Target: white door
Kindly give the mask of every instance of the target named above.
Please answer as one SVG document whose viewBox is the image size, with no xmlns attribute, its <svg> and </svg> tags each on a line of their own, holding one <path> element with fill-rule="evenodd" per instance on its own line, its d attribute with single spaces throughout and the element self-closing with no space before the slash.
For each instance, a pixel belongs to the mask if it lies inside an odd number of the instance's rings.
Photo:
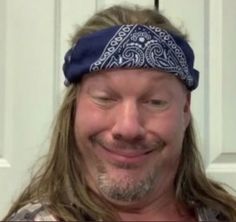
<svg viewBox="0 0 236 222">
<path fill-rule="evenodd" d="M 187 31 L 190 35 L 190 42 L 195 51 L 196 61 L 196 65 L 200 72 L 200 86 L 193 94 L 193 115 L 196 121 L 197 133 L 199 137 L 199 145 L 204 161 L 207 173 L 213 178 L 227 184 L 236 189 L 236 119 L 235 115 L 236 111 L 236 67 L 235 58 L 236 46 L 235 42 L 236 36 L 236 0 L 196 0 L 160 0 L 160 7 L 174 22 L 180 26 L 184 25 Z"/>
<path fill-rule="evenodd" d="M 17 196 L 19 190 L 27 180 L 29 176 L 30 169 L 39 155 L 46 151 L 49 129 L 57 100 L 57 90 L 58 78 L 53 74 L 56 72 L 55 63 L 55 31 L 56 31 L 54 18 L 55 10 L 54 1 L 42 0 L 38 1 L 24 0 L 0 0 L 0 101 L 0 200 L 0 220 L 6 212 L 11 200 Z"/>
<path fill-rule="evenodd" d="M 64 53 L 68 47 L 67 41 L 76 24 L 81 24 L 97 10 L 120 2 L 125 3 L 136 3 L 146 6 L 154 6 L 154 0 L 136 0 L 130 1 L 108 0 L 89 0 L 85 2 L 81 0 L 56 0 L 52 1 L 44 0 L 37 1 L 27 0 L 0 0 L 0 78 L 1 82 L 0 93 L 0 218 L 5 214 L 11 202 L 17 196 L 28 180 L 32 166 L 36 159 L 47 151 L 51 122 L 60 100 L 63 87 L 63 77 L 61 69 Z M 236 81 L 234 55 L 236 48 L 234 41 L 236 37 L 236 16 L 235 12 L 236 4 L 235 0 L 159 0 L 160 9 L 178 25 L 183 23 L 190 35 L 191 44 L 195 50 L 197 68 L 201 71 L 200 86 L 193 94 L 193 110 L 200 142 L 200 149 L 203 155 L 207 171 L 212 176 L 223 182 L 227 183 L 236 189 L 236 153 L 235 149 L 236 141 L 234 134 L 236 130 L 235 118 L 236 108 L 235 97 Z"/>
</svg>

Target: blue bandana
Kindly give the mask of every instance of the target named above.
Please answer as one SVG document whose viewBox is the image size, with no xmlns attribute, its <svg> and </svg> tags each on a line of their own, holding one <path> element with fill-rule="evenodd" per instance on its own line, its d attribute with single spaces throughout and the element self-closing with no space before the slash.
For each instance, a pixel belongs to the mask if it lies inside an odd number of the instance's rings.
<svg viewBox="0 0 236 222">
<path fill-rule="evenodd" d="M 75 83 L 80 81 L 81 77 L 85 74 L 102 70 L 122 68 L 142 68 L 155 69 L 167 72 L 173 74 L 183 81 L 183 82 L 189 90 L 193 90 L 198 86 L 199 72 L 193 68 L 194 60 L 194 55 L 193 51 L 187 42 L 182 38 L 168 32 L 155 26 L 137 25 L 120 25 L 98 31 L 81 38 L 79 40 L 66 54 L 63 69 L 66 79 L 65 84 Z"/>
</svg>

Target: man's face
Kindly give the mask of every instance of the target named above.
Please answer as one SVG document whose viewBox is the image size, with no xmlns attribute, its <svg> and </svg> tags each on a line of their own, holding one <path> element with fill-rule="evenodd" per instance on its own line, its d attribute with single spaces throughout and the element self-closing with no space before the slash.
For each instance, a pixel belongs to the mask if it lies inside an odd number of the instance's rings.
<svg viewBox="0 0 236 222">
<path fill-rule="evenodd" d="M 185 130 L 189 123 L 190 115 L 189 106 L 190 96 L 186 91 L 178 79 L 173 75 L 162 72 L 152 70 L 136 69 L 122 69 L 124 70 L 103 71 L 99 73 L 87 75 L 82 81 L 77 99 L 74 130 L 77 144 L 80 152 L 85 163 L 85 173 L 87 181 L 93 190 L 114 203 L 137 203 L 141 200 L 151 200 L 160 195 L 166 192 L 173 192 L 173 184 L 179 162 L 183 139 Z"/>
</svg>

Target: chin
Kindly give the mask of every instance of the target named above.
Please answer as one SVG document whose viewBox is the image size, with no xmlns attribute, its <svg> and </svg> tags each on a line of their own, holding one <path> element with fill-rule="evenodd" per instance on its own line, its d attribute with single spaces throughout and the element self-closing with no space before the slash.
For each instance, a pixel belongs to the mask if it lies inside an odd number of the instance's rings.
<svg viewBox="0 0 236 222">
<path fill-rule="evenodd" d="M 122 205 L 131 205 L 139 202 L 144 199 L 152 193 L 156 184 L 156 176 L 150 173 L 141 175 L 136 172 L 128 173 L 126 169 L 126 172 L 119 172 L 115 173 L 114 171 L 110 171 L 109 173 L 104 171 L 97 174 L 97 178 L 96 180 L 98 189 L 106 199 L 115 204 Z M 124 171 L 123 169 L 118 171 Z"/>
</svg>

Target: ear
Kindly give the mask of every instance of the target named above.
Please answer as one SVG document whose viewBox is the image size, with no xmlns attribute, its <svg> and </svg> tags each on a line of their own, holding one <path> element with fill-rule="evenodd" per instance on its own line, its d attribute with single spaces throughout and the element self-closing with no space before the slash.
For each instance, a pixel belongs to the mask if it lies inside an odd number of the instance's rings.
<svg viewBox="0 0 236 222">
<path fill-rule="evenodd" d="M 189 125 L 191 117 L 191 112 L 190 108 L 191 102 L 191 94 L 192 93 L 188 92 L 184 95 L 186 96 L 184 107 L 184 111 L 183 109 L 184 113 L 184 119 L 185 127 L 186 129 L 188 125 Z"/>
</svg>

